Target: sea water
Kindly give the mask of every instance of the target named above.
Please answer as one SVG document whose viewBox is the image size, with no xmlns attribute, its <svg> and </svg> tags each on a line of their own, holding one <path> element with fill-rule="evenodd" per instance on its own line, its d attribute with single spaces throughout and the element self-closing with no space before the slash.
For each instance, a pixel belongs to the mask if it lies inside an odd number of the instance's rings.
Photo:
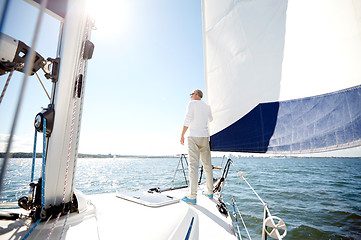
<svg viewBox="0 0 361 240">
<path fill-rule="evenodd" d="M 239 172 L 244 173 L 247 180 L 261 198 L 269 207 L 271 214 L 280 218 L 287 224 L 287 239 L 361 239 L 361 158 L 235 158 L 230 168 L 225 186 L 223 190 L 223 198 L 232 214 L 231 199 L 234 198 L 245 222 L 252 239 L 260 239 L 261 235 L 263 211 L 263 205 L 246 183 L 240 179 Z M 75 185 L 77 189 L 86 194 L 143 190 L 155 187 L 165 188 L 184 184 L 184 176 L 181 170 L 174 174 L 179 162 L 179 158 L 134 158 L 102 159 L 98 158 L 86 159 L 78 159 Z M 31 159 L 10 159 L 4 186 L 0 201 L 5 202 L 17 201 L 21 197 L 27 195 L 31 172 Z M 227 159 L 219 158 L 212 158 L 214 166 L 224 166 Z M 37 158 L 35 176 L 39 177 L 41 160 Z M 248 239 L 244 227 L 240 224 L 242 239 Z M 219 170 L 214 170 L 215 177 L 220 177 L 223 172 Z"/>
</svg>

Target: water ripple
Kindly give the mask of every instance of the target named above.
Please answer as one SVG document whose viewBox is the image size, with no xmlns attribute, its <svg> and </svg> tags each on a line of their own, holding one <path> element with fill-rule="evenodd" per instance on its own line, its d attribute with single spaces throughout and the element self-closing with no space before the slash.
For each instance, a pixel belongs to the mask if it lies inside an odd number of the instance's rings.
<svg viewBox="0 0 361 240">
<path fill-rule="evenodd" d="M 234 159 L 234 163 L 231 168 L 223 192 L 225 201 L 229 202 L 234 197 L 253 238 L 260 238 L 263 213 L 263 206 L 244 181 L 240 180 L 237 173 L 242 170 L 246 175 L 246 179 L 269 206 L 272 214 L 282 218 L 286 222 L 288 229 L 287 239 L 361 239 L 361 159 L 331 159 L 313 158 L 281 159 L 259 158 L 248 158 L 244 159 Z M 184 184 L 184 176 L 180 171 L 172 184 L 174 172 L 179 160 L 175 158 L 123 158 L 121 159 L 78 159 L 75 187 L 86 194 L 104 193 L 108 192 L 144 190 L 155 187 L 162 188 Z M 27 194 L 30 177 L 31 159 L 10 159 L 9 166 L 3 192 L 0 201 L 16 201 Z M 41 159 L 37 159 L 35 176 L 40 176 L 40 169 Z M 222 158 L 213 158 L 213 165 L 221 166 Z M 215 177 L 220 177 L 222 172 L 214 170 Z"/>
</svg>

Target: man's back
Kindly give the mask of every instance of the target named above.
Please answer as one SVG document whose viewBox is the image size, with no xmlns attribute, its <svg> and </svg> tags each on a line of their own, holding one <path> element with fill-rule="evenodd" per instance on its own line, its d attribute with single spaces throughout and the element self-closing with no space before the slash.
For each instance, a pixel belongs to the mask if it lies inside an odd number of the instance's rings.
<svg viewBox="0 0 361 240">
<path fill-rule="evenodd" d="M 208 125 L 208 121 L 212 121 L 213 120 L 210 107 L 204 102 L 200 100 L 191 100 L 188 105 L 186 114 L 185 123 L 184 125 L 189 127 L 189 136 L 196 137 L 209 137 Z"/>
</svg>

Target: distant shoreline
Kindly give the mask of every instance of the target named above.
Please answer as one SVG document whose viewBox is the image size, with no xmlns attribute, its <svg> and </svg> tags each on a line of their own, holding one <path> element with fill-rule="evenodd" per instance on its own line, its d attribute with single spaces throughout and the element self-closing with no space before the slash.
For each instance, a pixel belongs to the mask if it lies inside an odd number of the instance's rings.
<svg viewBox="0 0 361 240">
<path fill-rule="evenodd" d="M 179 156 L 172 155 L 170 156 L 157 156 L 137 155 L 121 155 L 115 154 L 117 155 L 109 154 L 85 154 L 79 153 L 78 156 L 78 158 L 124 158 L 179 158 Z M 33 153 L 17 152 L 15 153 L 10 153 L 10 158 L 31 158 L 33 157 Z M 42 153 L 36 153 L 36 158 L 40 158 L 42 157 Z M 4 158 L 5 157 L 5 153 L 0 153 L 0 158 Z"/>
<path fill-rule="evenodd" d="M 175 155 L 135 155 L 103 154 L 88 154 L 78 153 L 78 158 L 97 158 L 101 159 L 112 158 L 179 158 L 181 154 Z M 361 157 L 323 157 L 295 156 L 237 156 L 231 155 L 230 158 L 233 159 L 238 159 L 259 158 L 272 158 L 276 159 L 277 158 L 281 159 L 300 158 L 360 158 L 361 160 Z M 33 153 L 20 152 L 15 152 L 17 153 L 10 153 L 10 158 L 31 158 L 33 157 Z M 36 153 L 36 158 L 40 158 L 42 157 L 42 153 Z M 0 153 L 0 158 L 4 158 L 5 157 L 5 153 Z"/>
</svg>

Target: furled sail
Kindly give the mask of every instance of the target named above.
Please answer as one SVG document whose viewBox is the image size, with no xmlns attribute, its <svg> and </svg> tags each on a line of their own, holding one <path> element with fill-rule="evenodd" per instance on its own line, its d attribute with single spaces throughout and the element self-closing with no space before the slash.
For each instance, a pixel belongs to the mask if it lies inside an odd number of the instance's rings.
<svg viewBox="0 0 361 240">
<path fill-rule="evenodd" d="M 361 67 L 361 5 L 361 1 L 343 0 L 326 1 L 322 0 L 270 0 L 236 1 L 226 0 L 222 1 L 208 0 L 202 2 L 203 13 L 204 46 L 207 99 L 212 109 L 214 120 L 210 123 L 211 139 L 211 150 L 218 151 L 284 153 L 300 153 L 319 152 L 361 146 Z"/>
</svg>

